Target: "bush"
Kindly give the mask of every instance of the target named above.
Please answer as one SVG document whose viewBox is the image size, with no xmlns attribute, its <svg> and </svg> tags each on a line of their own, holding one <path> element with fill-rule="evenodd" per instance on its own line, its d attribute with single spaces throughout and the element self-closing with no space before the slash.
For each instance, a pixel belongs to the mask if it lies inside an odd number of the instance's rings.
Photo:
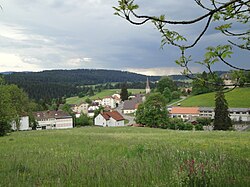
<svg viewBox="0 0 250 187">
<path fill-rule="evenodd" d="M 11 131 L 11 125 L 6 121 L 0 121 L 0 136 L 4 136 L 9 132 Z"/>
<path fill-rule="evenodd" d="M 196 125 L 195 126 L 195 130 L 198 131 L 203 131 L 204 129 L 203 130 L 203 125 L 199 124 L 198 124 Z"/>
<path fill-rule="evenodd" d="M 170 119 L 167 126 L 169 129 L 176 130 L 193 130 L 193 125 L 190 123 L 185 123 L 182 119 L 174 118 L 170 118 Z"/>
<path fill-rule="evenodd" d="M 211 118 L 197 118 L 196 120 L 198 123 L 199 124 L 203 126 L 209 126 L 210 125 L 212 121 Z"/>
<path fill-rule="evenodd" d="M 76 118 L 76 120 L 75 125 L 79 127 L 80 126 L 89 126 L 93 125 L 93 122 L 91 118 L 90 118 L 85 114 L 80 114 L 82 115 L 78 118 Z"/>
<path fill-rule="evenodd" d="M 193 125 L 190 123 L 186 123 L 184 126 L 184 130 L 193 130 Z"/>
<path fill-rule="evenodd" d="M 177 130 L 181 125 L 181 124 L 185 123 L 180 119 L 176 118 L 170 118 L 167 127 L 168 125 L 168 128 L 173 130 Z"/>
</svg>

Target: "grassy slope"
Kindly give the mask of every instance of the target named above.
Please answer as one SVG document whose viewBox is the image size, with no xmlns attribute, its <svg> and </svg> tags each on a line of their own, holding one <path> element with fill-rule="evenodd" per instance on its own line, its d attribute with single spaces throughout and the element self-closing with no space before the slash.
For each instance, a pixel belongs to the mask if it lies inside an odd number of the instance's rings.
<svg viewBox="0 0 250 187">
<path fill-rule="evenodd" d="M 126 128 L 85 128 L 66 130 L 19 132 L 13 133 L 9 136 L 0 138 L 0 186 L 116 186 L 181 186 L 181 184 L 190 184 L 194 179 L 196 185 L 205 180 L 210 182 L 210 186 L 247 186 L 250 182 L 249 174 L 250 160 L 250 139 L 249 132 L 186 132 L 144 128 L 124 127 Z M 193 169 L 198 170 L 196 174 L 193 173 L 189 179 L 188 175 Z M 206 174 L 202 173 L 204 167 Z"/>
<path fill-rule="evenodd" d="M 225 94 L 229 105 L 229 107 L 241 107 L 245 108 L 250 107 L 250 88 L 238 88 L 234 90 Z M 214 99 L 214 97 L 215 93 L 207 93 L 209 94 L 205 94 L 194 96 L 193 96 L 185 100 L 181 103 L 181 106 L 196 106 L 213 107 L 215 106 Z"/>
<path fill-rule="evenodd" d="M 119 93 L 120 91 L 120 89 L 111 89 L 107 90 L 103 90 L 102 92 L 98 93 L 95 95 L 89 98 L 91 99 L 102 98 L 108 96 L 110 96 L 116 93 Z M 82 102 L 84 102 L 87 97 L 80 98 L 78 97 L 70 97 L 72 98 L 67 98 L 66 102 L 69 104 L 78 104 Z M 128 89 L 128 92 L 130 92 L 134 94 L 141 93 L 145 92 L 145 89 Z"/>
</svg>

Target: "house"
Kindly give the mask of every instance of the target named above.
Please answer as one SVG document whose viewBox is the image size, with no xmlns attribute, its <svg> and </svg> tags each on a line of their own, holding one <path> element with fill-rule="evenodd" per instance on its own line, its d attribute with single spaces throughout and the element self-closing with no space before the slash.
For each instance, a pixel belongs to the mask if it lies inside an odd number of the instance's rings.
<svg viewBox="0 0 250 187">
<path fill-rule="evenodd" d="M 229 108 L 229 111 L 231 120 L 241 122 L 239 121 L 248 122 L 250 121 L 250 108 Z"/>
<path fill-rule="evenodd" d="M 20 117 L 20 120 L 18 126 L 17 124 L 14 120 L 14 122 L 12 122 L 11 126 L 12 130 L 16 130 L 14 131 L 18 130 L 21 131 L 30 130 L 29 125 L 29 116 L 22 116 L 24 117 Z"/>
<path fill-rule="evenodd" d="M 73 128 L 73 121 L 72 117 L 68 114 L 62 111 L 42 111 L 40 112 L 35 112 L 34 115 L 35 118 L 38 123 L 37 130 L 44 129 L 62 129 Z"/>
<path fill-rule="evenodd" d="M 199 117 L 199 108 L 197 107 L 172 107 L 172 108 L 169 112 L 170 116 L 173 118 L 180 118 L 184 120 L 192 121 L 196 120 L 197 117 Z"/>
<path fill-rule="evenodd" d="M 97 106 L 101 106 L 102 102 L 102 99 L 100 98 L 96 98 L 98 99 L 93 100 L 93 104 L 94 102 Z"/>
<path fill-rule="evenodd" d="M 137 102 L 137 101 L 133 99 L 134 100 L 126 100 L 124 103 L 123 108 L 122 110 L 123 114 L 130 114 L 135 113 L 138 108 L 138 107 L 140 103 Z"/>
<path fill-rule="evenodd" d="M 138 95 L 136 96 L 130 100 L 128 100 L 124 101 L 123 109 L 122 110 L 123 114 L 130 114 L 135 113 L 140 103 L 141 104 L 143 101 L 143 95 Z"/>
<path fill-rule="evenodd" d="M 214 108 L 208 107 L 200 107 L 199 109 L 200 115 L 199 113 L 199 117 L 204 117 L 214 119 Z"/>
<path fill-rule="evenodd" d="M 100 126 L 107 127 L 124 126 L 124 120 L 125 120 L 121 114 L 119 112 L 115 111 L 112 111 L 108 112 L 102 112 L 96 117 L 94 121 L 95 121 L 95 125 Z"/>
<path fill-rule="evenodd" d="M 225 86 L 223 87 L 226 88 L 233 88 L 235 83 L 236 82 L 232 80 L 232 75 L 229 73 L 225 73 L 220 76 L 221 77 L 223 81 Z"/>
<path fill-rule="evenodd" d="M 96 105 L 92 104 L 94 105 L 89 106 L 88 111 L 88 117 L 94 117 L 94 113 L 96 109 L 97 110 L 100 108 L 98 107 L 100 106 Z"/>
<path fill-rule="evenodd" d="M 250 121 L 250 108 L 230 108 L 228 109 L 231 120 L 237 122 L 241 121 L 246 122 Z M 210 107 L 200 107 L 199 109 L 200 113 L 200 117 L 210 117 L 208 118 L 214 119 L 215 111 L 214 113 L 214 108 Z"/>
<path fill-rule="evenodd" d="M 115 101 L 116 105 L 117 108 L 118 106 L 121 102 L 121 98 L 120 94 L 113 94 L 112 97 Z"/>
<path fill-rule="evenodd" d="M 79 114 L 83 113 L 86 114 L 88 113 L 88 106 L 89 104 L 84 102 L 78 105 L 71 105 L 71 108 L 74 113 Z"/>
<path fill-rule="evenodd" d="M 101 102 L 102 106 L 105 106 L 103 107 L 108 106 L 109 106 L 113 109 L 114 108 L 116 108 L 116 103 L 113 97 L 109 96 L 106 97 L 102 99 L 102 104 Z"/>
</svg>

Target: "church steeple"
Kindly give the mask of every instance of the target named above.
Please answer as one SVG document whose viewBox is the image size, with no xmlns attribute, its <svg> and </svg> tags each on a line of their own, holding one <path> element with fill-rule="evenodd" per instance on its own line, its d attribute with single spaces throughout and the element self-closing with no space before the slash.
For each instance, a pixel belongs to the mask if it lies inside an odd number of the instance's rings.
<svg viewBox="0 0 250 187">
<path fill-rule="evenodd" d="M 151 91 L 149 84 L 149 80 L 147 76 L 146 89 L 146 94 L 149 94 Z"/>
</svg>

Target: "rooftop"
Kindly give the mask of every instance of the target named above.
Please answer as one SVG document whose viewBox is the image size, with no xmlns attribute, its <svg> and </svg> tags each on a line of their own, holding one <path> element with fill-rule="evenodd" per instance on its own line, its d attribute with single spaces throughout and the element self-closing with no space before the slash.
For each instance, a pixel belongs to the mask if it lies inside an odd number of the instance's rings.
<svg viewBox="0 0 250 187">
<path fill-rule="evenodd" d="M 197 107 L 172 107 L 172 110 L 169 112 L 172 114 L 199 114 L 199 108 Z"/>
<path fill-rule="evenodd" d="M 118 112 L 117 111 L 114 111 L 110 112 L 104 112 L 100 114 L 107 120 L 109 120 L 111 117 L 117 121 L 120 121 L 125 120 L 122 115 Z"/>
</svg>

